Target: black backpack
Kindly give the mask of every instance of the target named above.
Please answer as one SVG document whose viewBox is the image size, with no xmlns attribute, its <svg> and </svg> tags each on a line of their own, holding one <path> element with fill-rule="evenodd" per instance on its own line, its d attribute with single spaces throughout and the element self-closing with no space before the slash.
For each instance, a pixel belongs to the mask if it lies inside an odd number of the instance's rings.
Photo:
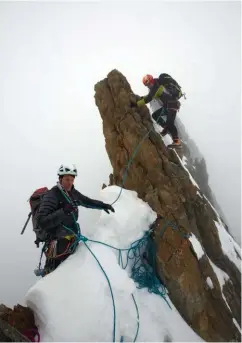
<svg viewBox="0 0 242 343">
<path fill-rule="evenodd" d="M 168 74 L 164 73 L 161 73 L 159 77 L 159 83 L 165 86 L 166 90 L 167 89 L 174 99 L 178 100 L 179 99 L 184 95 L 181 90 L 181 86 L 179 85 L 177 81 Z"/>
<path fill-rule="evenodd" d="M 43 230 L 37 225 L 36 217 L 40 206 L 41 200 L 42 202 L 43 196 L 50 190 L 46 187 L 41 187 L 43 188 L 36 189 L 30 197 L 29 200 L 31 211 L 28 216 L 28 218 L 22 230 L 21 234 L 23 234 L 31 216 L 32 216 L 32 221 L 33 231 L 35 232 L 36 236 L 35 244 L 39 247 L 39 243 L 44 242 L 46 241 L 47 237 L 47 233 Z"/>
</svg>

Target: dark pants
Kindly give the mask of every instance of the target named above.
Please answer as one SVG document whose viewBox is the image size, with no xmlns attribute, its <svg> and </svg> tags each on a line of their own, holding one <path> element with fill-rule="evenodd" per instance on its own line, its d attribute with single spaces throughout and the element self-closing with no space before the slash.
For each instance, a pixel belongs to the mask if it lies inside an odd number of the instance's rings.
<svg viewBox="0 0 242 343">
<path fill-rule="evenodd" d="M 178 132 L 174 122 L 175 122 L 176 115 L 180 107 L 180 102 L 178 101 L 168 101 L 165 107 L 157 110 L 152 114 L 152 118 L 162 127 L 165 129 L 161 132 L 164 136 L 168 132 L 171 136 L 173 140 L 178 139 Z M 166 114 L 167 118 L 166 122 L 163 120 L 161 115 L 162 113 Z"/>
<path fill-rule="evenodd" d="M 46 261 L 44 269 L 46 274 L 47 274 L 53 271 L 66 259 L 75 251 L 68 251 L 68 246 L 70 246 L 70 241 L 64 238 L 57 240 L 56 249 L 56 257 L 48 257 L 48 254 L 46 257 Z"/>
</svg>

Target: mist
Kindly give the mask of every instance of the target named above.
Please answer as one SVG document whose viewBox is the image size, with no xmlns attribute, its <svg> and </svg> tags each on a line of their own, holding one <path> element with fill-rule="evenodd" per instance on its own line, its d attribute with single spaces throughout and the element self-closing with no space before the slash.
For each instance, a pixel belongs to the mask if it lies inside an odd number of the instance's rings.
<svg viewBox="0 0 242 343">
<path fill-rule="evenodd" d="M 127 78 L 134 92 L 144 96 L 147 92 L 141 81 L 146 72 L 157 76 L 163 72 L 171 74 L 181 85 L 188 98 L 183 101 L 179 116 L 206 159 L 211 187 L 224 212 L 231 232 L 239 244 L 241 238 L 240 209 L 241 144 L 240 139 L 240 81 L 241 67 L 240 2 L 129 2 L 107 2 L 54 3 L 36 2 L 11 2 L 0 3 L 0 75 L 1 163 L 0 176 L 2 183 L 0 226 L 2 237 L 0 241 L 0 268 L 1 272 L 0 301 L 10 306 L 22 301 L 27 290 L 36 280 L 33 270 L 38 266 L 40 254 L 34 243 L 35 238 L 30 223 L 24 235 L 19 235 L 30 210 L 27 201 L 34 190 L 42 186 L 53 187 L 57 180 L 57 170 L 62 163 L 75 163 L 78 169 L 75 185 L 78 190 L 89 197 L 99 199 L 102 184 L 107 183 L 112 169 L 106 152 L 101 119 L 94 100 L 94 85 L 115 68 L 121 71 Z M 80 208 L 80 226 L 88 232 L 99 216 L 100 211 Z"/>
</svg>

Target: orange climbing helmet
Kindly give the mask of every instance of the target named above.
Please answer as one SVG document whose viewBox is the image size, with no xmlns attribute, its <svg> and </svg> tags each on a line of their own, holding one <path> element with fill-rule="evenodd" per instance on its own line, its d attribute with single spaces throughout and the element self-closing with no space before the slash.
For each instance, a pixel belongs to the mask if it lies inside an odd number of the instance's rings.
<svg viewBox="0 0 242 343">
<path fill-rule="evenodd" d="M 146 86 L 152 85 L 154 83 L 154 79 L 152 75 L 148 74 L 144 76 L 142 80 L 143 84 Z"/>
</svg>

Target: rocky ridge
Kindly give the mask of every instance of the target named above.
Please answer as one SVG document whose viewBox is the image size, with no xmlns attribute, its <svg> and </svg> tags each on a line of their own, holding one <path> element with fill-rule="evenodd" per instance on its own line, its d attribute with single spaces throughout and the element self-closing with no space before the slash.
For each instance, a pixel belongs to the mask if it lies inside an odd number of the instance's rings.
<svg viewBox="0 0 242 343">
<path fill-rule="evenodd" d="M 140 198 L 147 202 L 159 216 L 156 223 L 155 234 L 155 240 L 157 244 L 157 274 L 165 283 L 172 301 L 188 324 L 206 341 L 240 341 L 241 337 L 235 321 L 241 323 L 241 274 L 238 265 L 241 259 L 239 250 L 232 238 L 227 232 L 223 232 L 232 243 L 231 254 L 236 256 L 238 264 L 234 262 L 230 255 L 226 254 L 222 245 L 219 227 L 224 227 L 221 219 L 209 200 L 201 191 L 199 186 L 188 171 L 183 162 L 183 151 L 178 152 L 173 149 L 167 149 L 161 137 L 153 128 L 153 123 L 147 106 L 137 109 L 130 106 L 131 102 L 137 98 L 125 76 L 117 70 L 113 70 L 103 79 L 95 84 L 95 102 L 102 118 L 106 149 L 114 172 L 110 176 L 110 185 L 118 185 L 130 190 L 135 190 Z M 192 242 L 200 246 L 201 256 L 199 256 Z M 129 163 L 129 169 L 123 186 L 123 176 Z M 209 287 L 208 279 L 213 285 Z"/>
</svg>

